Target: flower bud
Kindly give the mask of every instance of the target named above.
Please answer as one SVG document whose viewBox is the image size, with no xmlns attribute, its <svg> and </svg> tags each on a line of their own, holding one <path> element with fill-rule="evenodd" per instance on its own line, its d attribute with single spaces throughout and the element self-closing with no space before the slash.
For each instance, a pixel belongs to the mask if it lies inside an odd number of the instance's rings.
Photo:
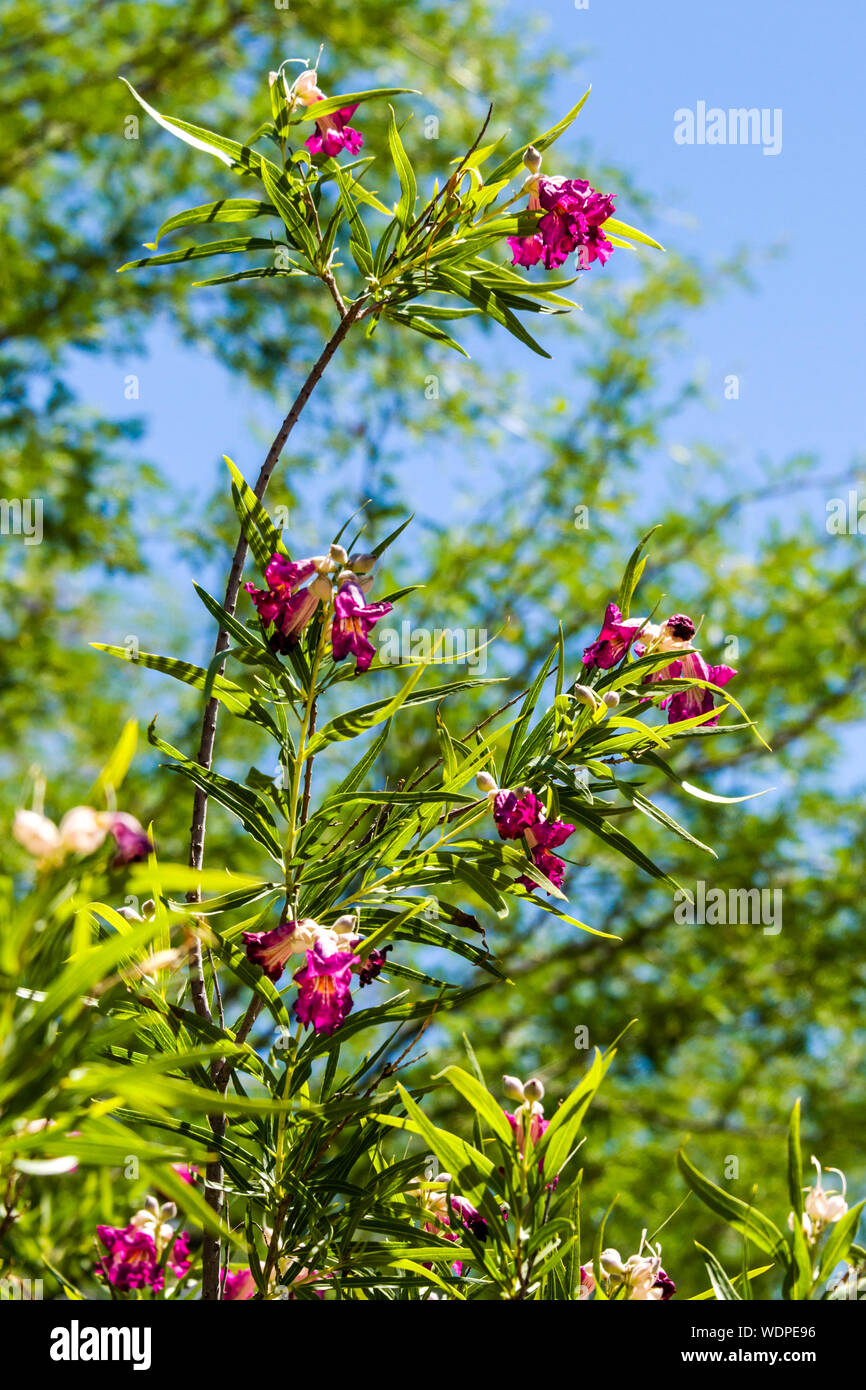
<svg viewBox="0 0 866 1390">
<path fill-rule="evenodd" d="M 318 600 L 327 603 L 331 597 L 331 584 L 329 579 L 324 575 L 318 573 L 309 586 L 311 596 Z"/>
<path fill-rule="evenodd" d="M 539 1102 L 543 1099 L 545 1093 L 545 1089 L 542 1082 L 538 1078 L 533 1078 L 526 1082 L 523 1088 L 524 1096 L 526 1100 L 534 1103 Z"/>
<path fill-rule="evenodd" d="M 535 147 L 530 145 L 525 152 L 523 159 L 523 164 L 530 174 L 534 175 L 538 173 L 541 167 L 542 161 L 542 157 L 540 152 Z"/>
<path fill-rule="evenodd" d="M 73 808 L 65 814 L 60 823 L 59 831 L 61 840 L 65 848 L 74 852 L 85 854 L 92 853 L 101 846 L 109 830 L 104 818 L 88 806 L 79 806 Z"/>
<path fill-rule="evenodd" d="M 27 852 L 37 858 L 44 858 L 56 852 L 61 846 L 60 832 L 53 822 L 43 815 L 33 811 L 20 809 L 15 812 L 13 824 L 13 836 L 24 848 Z"/>
<path fill-rule="evenodd" d="M 502 1079 L 503 1088 L 506 1095 L 511 1099 L 523 1102 L 524 1098 L 524 1087 L 522 1082 L 516 1077 L 505 1075 Z"/>
<path fill-rule="evenodd" d="M 598 697 L 593 690 L 586 686 L 578 683 L 573 686 L 573 694 L 578 702 L 591 708 L 595 709 L 598 703 Z"/>
<path fill-rule="evenodd" d="M 363 575 L 369 573 L 374 567 L 376 563 L 377 557 L 370 553 L 358 553 L 349 557 L 348 563 L 352 570 L 357 574 Z"/>
<path fill-rule="evenodd" d="M 621 1275 L 625 1273 L 625 1268 L 618 1250 L 611 1248 L 607 1248 L 601 1252 L 599 1259 L 600 1266 L 608 1276 L 614 1274 Z"/>
<path fill-rule="evenodd" d="M 357 919 L 355 915 L 349 914 L 338 917 L 330 929 L 336 933 L 354 933 L 357 925 Z"/>
<path fill-rule="evenodd" d="M 346 565 L 348 558 L 348 554 L 344 547 L 336 543 L 332 543 L 329 550 L 329 555 L 331 560 L 340 565 Z"/>
<path fill-rule="evenodd" d="M 480 771 L 476 776 L 476 783 L 479 789 L 486 794 L 494 793 L 498 790 L 496 781 L 487 771 Z"/>
<path fill-rule="evenodd" d="M 618 692 L 614 691 L 607 691 L 602 697 L 604 704 L 610 709 L 616 708 L 620 702 L 620 696 Z"/>
</svg>

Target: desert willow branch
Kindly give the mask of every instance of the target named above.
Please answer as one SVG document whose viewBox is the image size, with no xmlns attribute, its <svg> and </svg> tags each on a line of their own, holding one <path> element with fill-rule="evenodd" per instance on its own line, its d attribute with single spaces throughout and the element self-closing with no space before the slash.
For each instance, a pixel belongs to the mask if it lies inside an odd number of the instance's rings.
<svg viewBox="0 0 866 1390">
<path fill-rule="evenodd" d="M 364 302 L 361 297 L 347 308 L 331 273 L 323 277 L 341 319 L 306 379 L 275 437 L 262 466 L 254 488 L 255 496 L 262 501 L 282 451 L 306 404 L 334 355 L 360 313 Z M 218 1301 L 220 1297 L 220 1239 L 206 1234 L 203 1245 L 202 1300 Z M 190 837 L 189 865 L 200 870 L 203 863 L 208 795 L 200 788 L 195 789 Z M 201 945 L 196 935 L 190 961 L 190 982 L 194 1008 L 199 1016 L 212 1021 L 203 968 Z M 205 706 L 197 761 L 205 770 L 212 766 L 218 716 L 219 702 L 211 697 Z M 231 616 L 235 611 L 248 548 L 245 535 L 241 532 L 234 554 L 225 593 L 223 606 Z M 205 1196 L 216 1215 L 222 1215 L 222 1165 L 216 1160 L 207 1166 Z M 218 1093 L 224 1093 L 230 1072 L 218 1058 L 212 1066 L 212 1078 Z M 217 1145 L 223 1140 L 226 1124 L 225 1114 L 218 1111 L 209 1116 L 210 1127 Z M 215 656 L 226 650 L 229 644 L 227 631 L 220 627 L 215 646 Z M 200 892 L 196 889 L 187 895 L 190 902 L 200 901 Z M 219 668 L 222 675 L 224 663 Z"/>
</svg>

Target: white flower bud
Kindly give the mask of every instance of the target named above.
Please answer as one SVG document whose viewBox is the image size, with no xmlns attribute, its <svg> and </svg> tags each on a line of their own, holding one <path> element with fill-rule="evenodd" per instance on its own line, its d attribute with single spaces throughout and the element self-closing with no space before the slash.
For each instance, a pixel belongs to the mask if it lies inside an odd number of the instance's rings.
<svg viewBox="0 0 866 1390">
<path fill-rule="evenodd" d="M 576 683 L 573 687 L 573 694 L 578 702 L 591 708 L 595 709 L 599 702 L 599 698 L 592 689 L 582 684 Z"/>
<path fill-rule="evenodd" d="M 600 1266 L 605 1273 L 609 1275 L 616 1275 L 621 1276 L 625 1274 L 625 1267 L 618 1251 L 613 1248 L 607 1248 L 601 1252 L 599 1259 Z"/>
<path fill-rule="evenodd" d="M 602 697 L 604 704 L 610 709 L 616 708 L 620 702 L 620 696 L 618 692 L 614 691 L 606 691 Z"/>
<path fill-rule="evenodd" d="M 511 1099 L 523 1102 L 524 1098 L 524 1087 L 522 1082 L 516 1077 L 505 1075 L 502 1079 L 503 1088 L 506 1095 Z"/>
<path fill-rule="evenodd" d="M 533 146 L 529 146 L 526 151 L 523 157 L 523 164 L 530 174 L 534 175 L 538 173 L 541 167 L 542 161 L 541 153 Z"/>
<path fill-rule="evenodd" d="M 524 1096 L 526 1100 L 534 1103 L 539 1102 L 543 1099 L 545 1093 L 545 1089 L 542 1082 L 538 1078 L 533 1078 L 526 1082 L 523 1088 Z"/>
<path fill-rule="evenodd" d="M 60 823 L 59 832 L 64 847 L 71 851 L 83 854 L 92 853 L 101 846 L 108 832 L 108 825 L 105 817 L 100 815 L 88 806 L 77 806 L 66 813 Z"/>
<path fill-rule="evenodd" d="M 315 598 L 323 602 L 328 602 L 331 597 L 331 584 L 329 579 L 325 576 L 321 574 L 317 574 L 310 584 L 310 594 Z"/>
<path fill-rule="evenodd" d="M 346 565 L 348 558 L 348 554 L 344 547 L 336 543 L 330 545 L 329 555 L 331 560 L 337 564 L 342 565 Z"/>
<path fill-rule="evenodd" d="M 348 563 L 352 570 L 357 574 L 363 575 L 369 573 L 374 567 L 376 563 L 377 557 L 370 553 L 358 553 L 349 557 Z"/>
<path fill-rule="evenodd" d="M 28 853 L 39 859 L 45 858 L 56 852 L 62 844 L 59 830 L 54 823 L 42 814 L 28 810 L 20 809 L 15 812 L 12 830 L 14 838 L 21 844 Z"/>
<path fill-rule="evenodd" d="M 476 783 L 479 789 L 486 794 L 494 793 L 498 790 L 496 781 L 487 771 L 481 771 L 476 776 Z"/>
</svg>

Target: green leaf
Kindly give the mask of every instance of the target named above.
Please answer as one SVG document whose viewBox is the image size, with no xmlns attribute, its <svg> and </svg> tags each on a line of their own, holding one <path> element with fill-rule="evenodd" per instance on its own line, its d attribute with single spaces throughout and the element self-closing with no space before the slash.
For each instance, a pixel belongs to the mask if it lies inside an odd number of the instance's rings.
<svg viewBox="0 0 866 1390">
<path fill-rule="evenodd" d="M 452 1176 L 456 1190 L 474 1205 L 479 1208 L 484 1202 L 487 1185 L 493 1177 L 495 1171 L 493 1163 L 482 1153 L 458 1137 L 432 1124 L 404 1087 L 398 1082 L 397 1087 L 407 1115 L 439 1161 Z"/>
<path fill-rule="evenodd" d="M 801 1153 L 800 1126 L 801 1103 L 798 1096 L 792 1110 L 789 1125 L 787 1145 L 788 1167 L 788 1184 L 791 1207 L 798 1221 L 801 1218 L 804 1210 L 802 1157 Z"/>
<path fill-rule="evenodd" d="M 108 760 L 96 779 L 86 798 L 87 804 L 94 804 L 109 792 L 117 790 L 121 785 L 131 764 L 135 754 L 138 738 L 138 724 L 134 718 L 126 723 L 116 744 Z"/>
<path fill-rule="evenodd" d="M 407 94 L 422 95 L 415 89 L 391 87 L 387 88 L 365 90 L 361 92 L 334 96 L 327 98 L 308 107 L 300 114 L 300 119 L 315 120 L 349 105 L 356 105 L 374 99 L 385 99 L 398 95 Z"/>
<path fill-rule="evenodd" d="M 629 618 L 631 600 L 646 563 L 646 557 L 641 558 L 642 552 L 650 538 L 656 530 L 660 529 L 660 523 L 645 533 L 629 558 L 620 588 L 618 598 L 618 605 L 622 612 L 623 618 Z"/>
<path fill-rule="evenodd" d="M 661 251 L 665 249 L 662 245 L 646 234 L 628 224 L 613 218 L 608 218 L 604 224 L 604 234 L 612 233 Z"/>
<path fill-rule="evenodd" d="M 206 129 L 180 120 L 162 115 L 145 100 L 125 78 L 120 78 L 145 111 L 165 129 L 191 147 L 213 155 L 229 167 L 260 175 L 265 166 L 279 175 L 280 169 L 250 148 Z"/>
<path fill-rule="evenodd" d="M 833 1226 L 827 1237 L 820 1259 L 819 1274 L 821 1278 L 828 1278 L 836 1265 L 848 1257 L 851 1245 L 856 1236 L 861 1214 L 866 1204 L 866 1199 L 853 1207 L 837 1222 Z"/>
<path fill-rule="evenodd" d="M 232 495 L 235 508 L 245 536 L 262 573 L 266 568 L 274 553 L 278 552 L 287 557 L 287 551 L 265 508 L 232 460 L 224 455 L 224 460 L 231 474 L 233 482 Z"/>
<path fill-rule="evenodd" d="M 270 239 L 251 237 L 232 238 L 215 242 L 194 245 L 177 251 L 147 257 L 128 262 L 118 268 L 118 274 L 130 269 L 202 259 L 225 254 L 235 254 L 243 251 L 267 249 L 272 249 L 275 243 Z"/>
<path fill-rule="evenodd" d="M 413 220 L 417 194 L 417 185 L 411 162 L 407 156 L 400 137 L 393 108 L 389 107 L 390 114 L 388 130 L 388 141 L 391 154 L 400 184 L 401 195 L 395 209 L 395 216 L 405 231 Z"/>
<path fill-rule="evenodd" d="M 464 274 L 456 269 L 439 266 L 436 271 L 435 277 L 431 277 L 431 288 L 438 289 L 446 293 L 455 294 L 473 303 L 481 312 L 501 325 L 538 355 L 550 359 L 550 354 L 539 345 L 508 306 L 500 299 L 498 295 L 475 276 Z"/>
<path fill-rule="evenodd" d="M 277 210 L 272 204 L 252 199 L 231 199 L 227 198 L 194 207 L 174 215 L 163 222 L 151 243 L 144 243 L 147 250 L 156 250 L 162 237 L 175 230 L 189 226 L 216 223 L 226 223 L 252 220 L 260 216 L 277 215 Z"/>
<path fill-rule="evenodd" d="M 131 653 L 129 649 L 108 644 L 90 643 L 92 647 L 125 661 L 167 674 L 199 691 L 204 692 L 208 681 L 208 673 L 205 669 L 176 659 L 145 652 Z M 229 712 L 277 733 L 273 718 L 262 703 L 250 695 L 241 687 L 221 676 L 212 678 L 211 696 L 222 703 Z"/>
<path fill-rule="evenodd" d="M 544 1158 L 546 1168 L 554 1175 L 558 1173 L 573 1149 L 587 1110 L 615 1056 L 614 1048 L 604 1055 L 597 1049 L 592 1064 L 579 1083 L 554 1114 L 537 1147 L 539 1158 Z"/>
<path fill-rule="evenodd" d="M 708 1249 L 696 1241 L 695 1245 L 706 1257 L 705 1264 L 717 1301 L 742 1301 L 742 1297 L 736 1290 L 716 1256 Z"/>
<path fill-rule="evenodd" d="M 264 166 L 260 172 L 266 192 L 279 213 L 289 236 L 297 247 L 303 251 L 311 263 L 315 264 L 318 251 L 317 241 L 311 229 L 309 209 L 297 206 L 293 196 L 296 190 L 292 186 L 286 174 L 272 166 Z"/>
<path fill-rule="evenodd" d="M 511 1128 L 500 1105 L 481 1082 L 457 1066 L 452 1065 L 447 1067 L 434 1078 L 444 1077 L 468 1101 L 479 1116 L 508 1148 L 512 1148 L 514 1137 Z"/>
</svg>

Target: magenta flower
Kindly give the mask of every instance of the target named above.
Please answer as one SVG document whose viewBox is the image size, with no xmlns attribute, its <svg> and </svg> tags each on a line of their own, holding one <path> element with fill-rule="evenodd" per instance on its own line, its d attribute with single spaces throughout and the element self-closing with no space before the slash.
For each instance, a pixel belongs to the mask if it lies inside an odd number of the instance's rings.
<svg viewBox="0 0 866 1390">
<path fill-rule="evenodd" d="M 354 578 L 340 586 L 334 602 L 335 613 L 332 631 L 332 652 L 335 663 L 350 654 L 356 657 L 356 671 L 366 671 L 369 667 L 376 650 L 367 636 L 375 623 L 392 611 L 392 604 L 385 602 L 367 604 L 363 590 Z"/>
<path fill-rule="evenodd" d="M 233 1272 L 229 1270 L 225 1272 L 223 1288 L 223 1301 L 249 1300 L 255 1295 L 257 1286 L 250 1269 Z"/>
<path fill-rule="evenodd" d="M 345 149 L 351 154 L 357 154 L 363 145 L 363 139 L 360 133 L 347 124 L 357 108 L 358 102 L 325 115 L 316 119 L 316 132 L 305 141 L 306 148 L 313 154 L 322 153 L 332 158 Z"/>
<path fill-rule="evenodd" d="M 708 666 L 700 652 L 687 652 L 682 658 L 678 658 L 660 672 L 654 674 L 652 679 L 658 681 L 674 678 L 694 678 L 711 682 L 716 685 L 725 686 L 737 673 L 736 669 L 726 665 Z M 674 724 L 711 711 L 714 707 L 714 692 L 702 686 L 695 686 L 677 692 L 661 701 L 661 708 L 668 708 L 668 724 Z M 718 713 L 714 718 L 706 721 L 708 727 L 718 723 Z"/>
<path fill-rule="evenodd" d="M 315 69 L 308 69 L 301 74 L 294 84 L 289 94 L 293 108 L 303 104 L 316 121 L 316 132 L 305 141 L 307 149 L 314 154 L 322 153 L 329 157 L 335 157 L 344 148 L 354 155 L 363 145 L 362 135 L 347 124 L 357 108 L 356 103 L 316 118 L 314 109 L 326 99 L 325 94 L 318 85 L 318 75 Z"/>
<path fill-rule="evenodd" d="M 186 1165 L 182 1163 L 172 1163 L 170 1166 L 182 1181 L 190 1185 L 195 1185 L 198 1175 L 198 1168 L 194 1165 Z"/>
<path fill-rule="evenodd" d="M 665 1272 L 661 1267 L 658 1272 L 658 1276 L 653 1287 L 662 1289 L 660 1301 L 666 1301 L 672 1297 L 676 1291 L 676 1285 Z"/>
<path fill-rule="evenodd" d="M 540 822 L 544 814 L 544 809 L 540 800 L 529 789 L 524 788 L 519 796 L 515 791 L 500 790 L 493 799 L 493 818 L 502 839 L 517 839 Z"/>
<path fill-rule="evenodd" d="M 614 212 L 613 196 L 599 194 L 585 179 L 550 178 L 540 175 L 529 181 L 530 193 L 528 211 L 544 211 L 535 233 L 529 236 L 508 238 L 516 265 L 531 266 L 542 260 L 547 270 L 561 266 L 572 252 L 576 252 L 579 269 L 586 269 L 595 259 L 604 265 L 613 251 L 612 243 L 604 237 L 601 227 Z"/>
<path fill-rule="evenodd" d="M 383 967 L 387 965 L 386 956 L 393 948 L 390 944 L 380 950 L 374 949 L 361 964 L 358 973 L 360 986 L 363 987 L 371 983 L 380 973 Z"/>
<path fill-rule="evenodd" d="M 132 863 L 146 860 L 153 847 L 149 837 L 135 817 L 124 813 L 116 813 L 111 818 L 110 831 L 115 841 L 117 849 L 112 862 L 112 867 L 119 867 Z"/>
<path fill-rule="evenodd" d="M 565 866 L 562 860 L 542 846 L 532 846 L 529 855 L 533 863 L 550 881 L 554 887 L 561 890 L 564 882 Z M 517 881 L 525 887 L 529 892 L 537 892 L 540 886 L 526 875 L 522 875 Z M 573 831 L 574 826 L 568 828 Z"/>
<path fill-rule="evenodd" d="M 686 614 L 674 614 L 667 619 L 662 630 L 662 651 L 675 643 L 689 643 L 695 634 L 696 629 L 693 620 Z"/>
<path fill-rule="evenodd" d="M 326 595 L 315 582 L 304 589 L 301 585 L 327 567 L 327 562 L 321 557 L 314 557 L 293 563 L 276 551 L 272 556 L 265 570 L 266 589 L 260 591 L 250 581 L 243 586 L 250 595 L 265 628 L 274 628 L 268 639 L 273 651 L 284 653 L 297 643 L 304 629 L 312 619 L 321 600 Z"/>
<path fill-rule="evenodd" d="M 563 861 L 550 851 L 563 845 L 574 832 L 574 825 L 559 820 L 551 821 L 541 819 L 526 831 L 525 839 L 533 863 L 551 882 L 556 888 L 561 889 L 564 881 L 565 866 Z M 538 891 L 538 885 L 524 875 L 518 880 L 530 891 Z"/>
<path fill-rule="evenodd" d="M 107 1257 L 101 1259 L 101 1272 L 114 1289 L 124 1292 L 149 1286 L 159 1293 L 164 1286 L 164 1276 L 160 1264 L 156 1243 L 152 1235 L 133 1223 L 124 1228 L 97 1226 L 97 1234 L 107 1252 Z M 175 1241 L 168 1260 L 169 1269 L 179 1278 L 186 1274 L 190 1266 L 187 1233 L 182 1233 Z"/>
<path fill-rule="evenodd" d="M 337 1030 L 353 1007 L 351 991 L 351 967 L 359 962 L 359 957 L 350 950 L 326 952 L 323 942 L 318 941 L 306 954 L 307 964 L 293 977 L 299 988 L 299 995 L 294 1007 L 296 1015 L 302 1023 L 311 1025 L 316 1032 L 329 1036 Z"/>
<path fill-rule="evenodd" d="M 523 1153 L 526 1134 L 525 1126 L 526 1116 L 526 1110 L 530 1107 L 520 1106 L 516 1114 L 512 1114 L 506 1111 L 503 1112 L 517 1139 L 519 1150 Z M 536 1103 L 531 1109 L 528 1132 L 532 1144 L 536 1145 L 547 1129 L 549 1122 L 543 1116 L 540 1105 Z"/>
<path fill-rule="evenodd" d="M 290 955 L 295 948 L 294 937 L 296 922 L 289 920 L 266 932 L 243 932 L 242 938 L 246 946 L 246 953 L 249 961 L 260 966 L 267 978 L 274 982 L 278 980 Z"/>
<path fill-rule="evenodd" d="M 642 625 L 638 620 L 623 620 L 621 611 L 615 603 L 611 602 L 607 606 L 602 627 L 597 639 L 583 651 L 583 664 L 587 667 L 595 667 L 609 669 L 617 664 L 624 657 Z"/>
<path fill-rule="evenodd" d="M 502 839 L 524 838 L 527 852 L 533 863 L 548 877 L 555 887 L 561 888 L 564 878 L 564 862 L 549 851 L 563 845 L 576 828 L 560 820 L 546 821 L 543 803 L 527 786 L 516 791 L 503 789 L 490 793 L 494 820 Z M 516 880 L 530 891 L 537 891 L 539 886 L 525 875 Z"/>
</svg>

